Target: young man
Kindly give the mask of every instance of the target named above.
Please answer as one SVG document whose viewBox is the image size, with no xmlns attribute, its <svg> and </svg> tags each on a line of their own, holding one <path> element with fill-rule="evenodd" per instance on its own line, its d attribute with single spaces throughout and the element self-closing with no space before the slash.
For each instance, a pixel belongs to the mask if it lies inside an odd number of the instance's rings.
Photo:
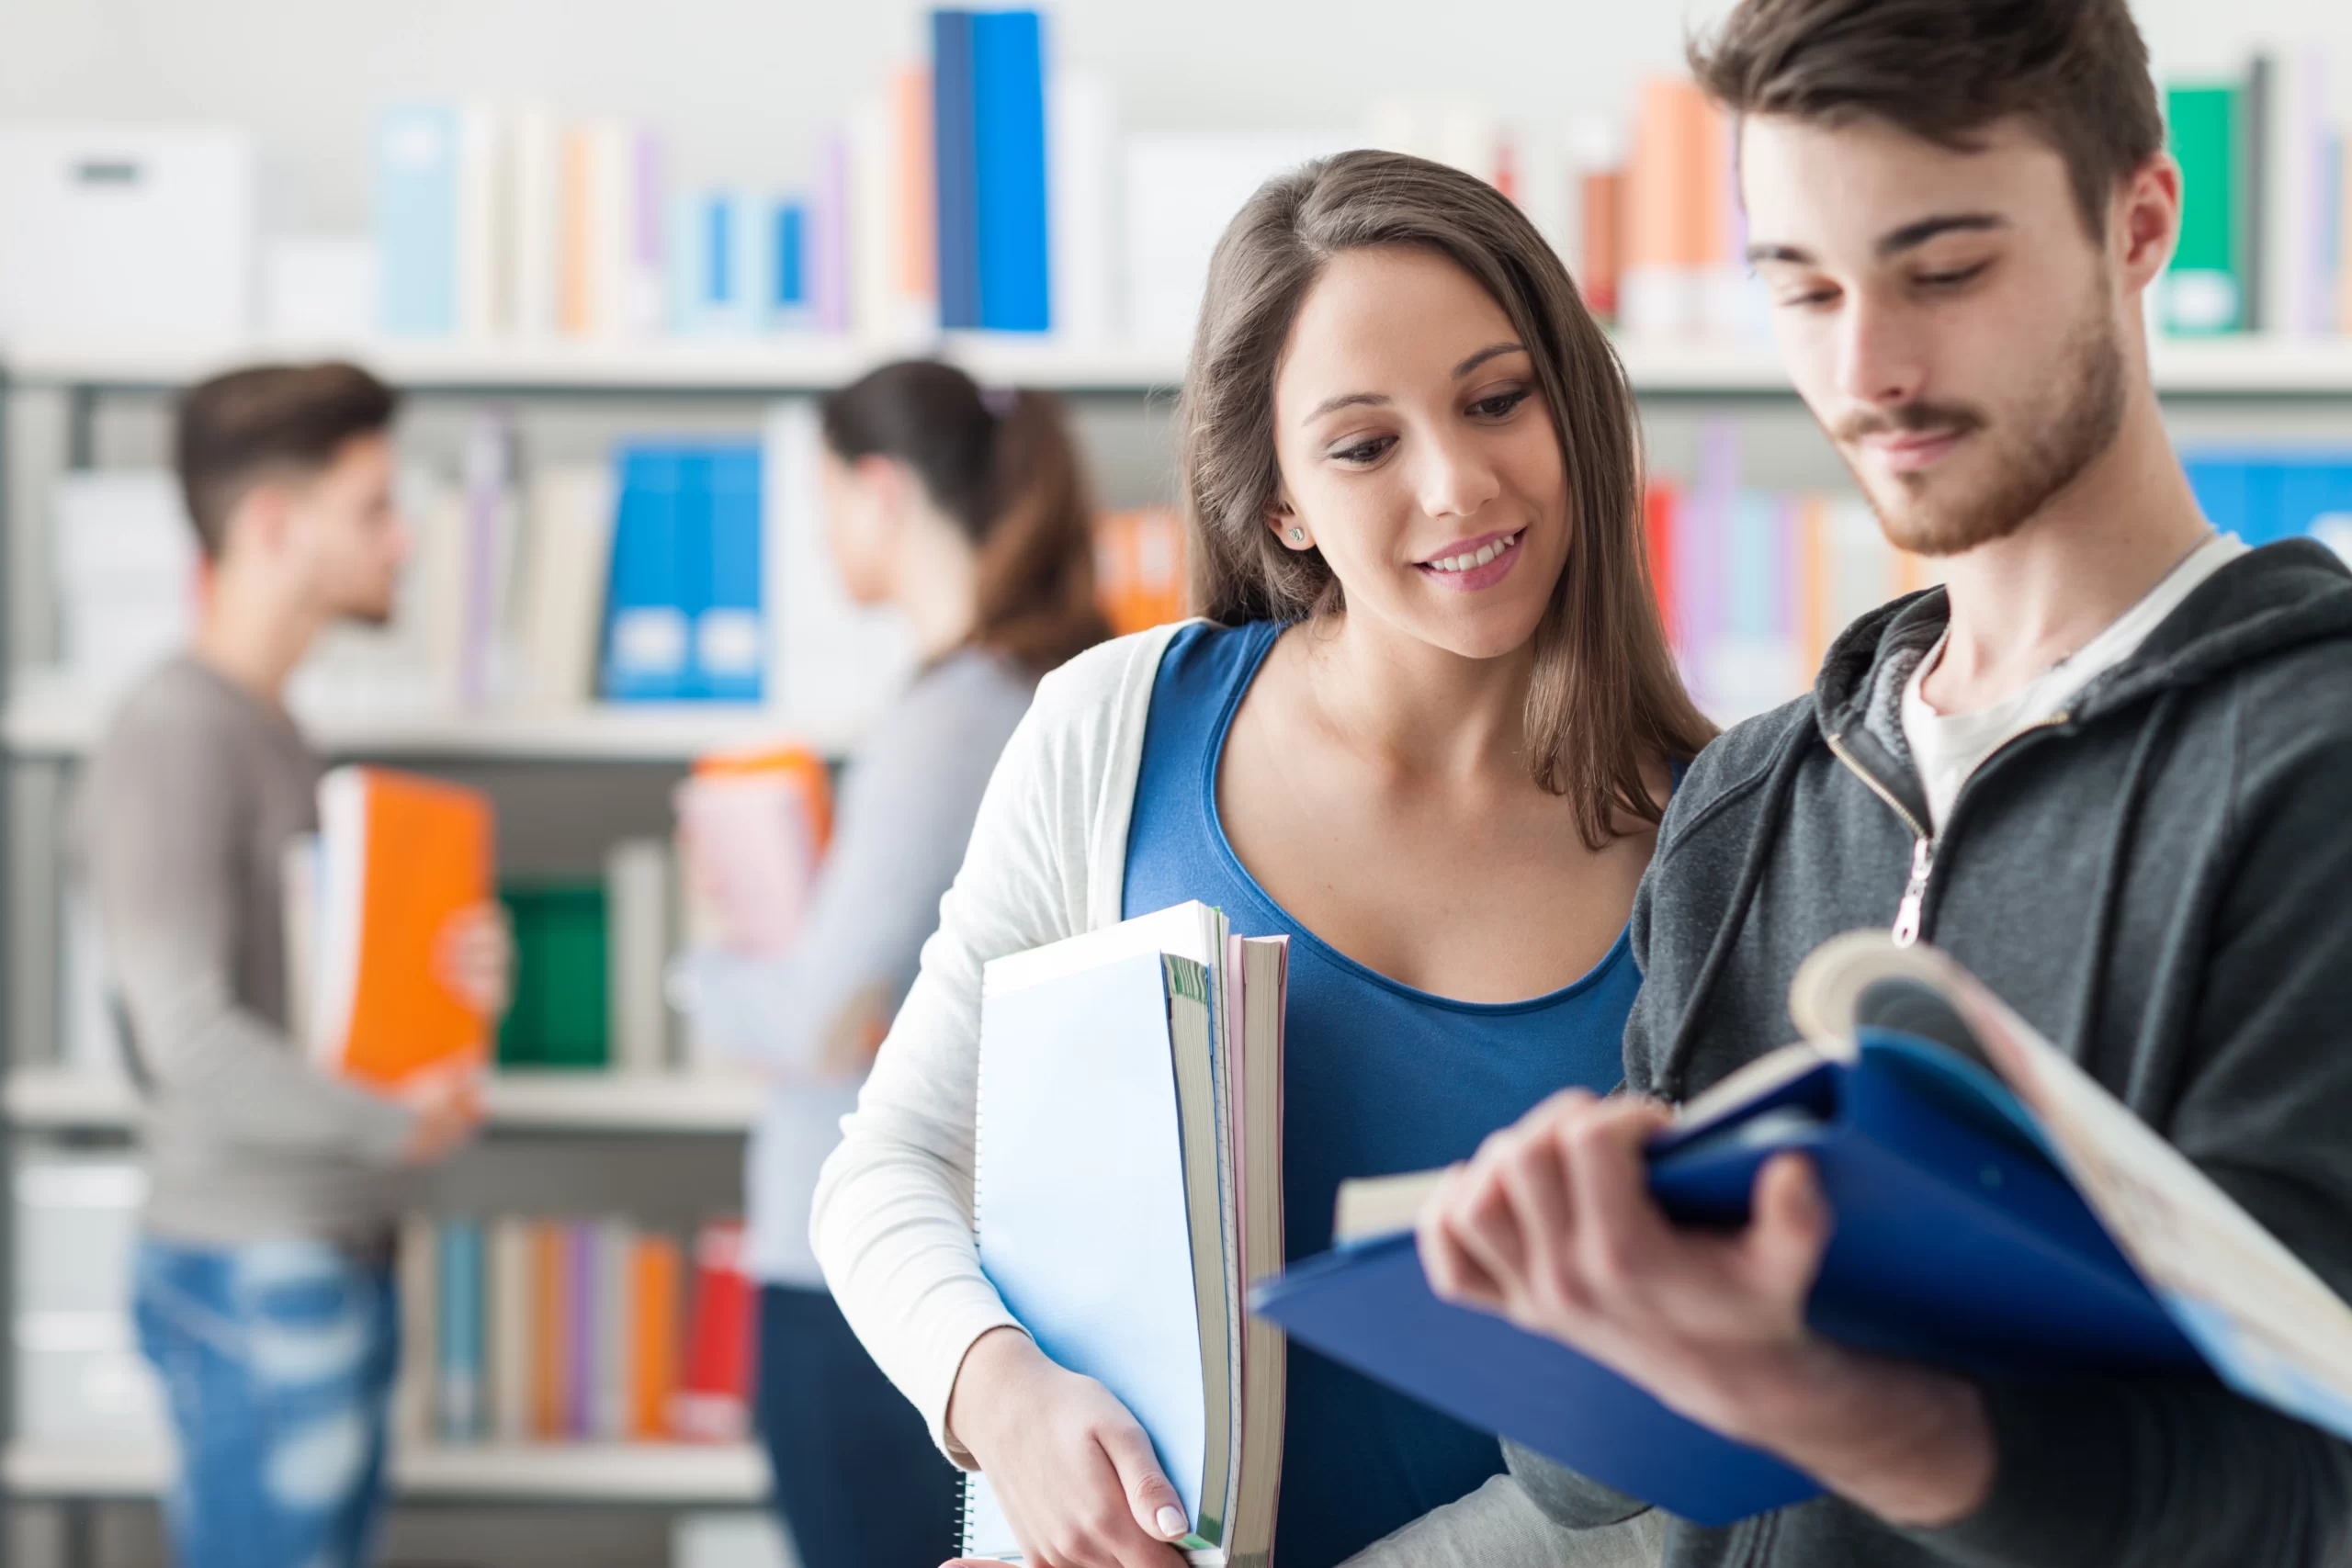
<svg viewBox="0 0 2352 1568">
<path fill-rule="evenodd" d="M 1784 996 L 1799 960 L 1829 935 L 1871 925 L 1951 951 L 2342 1292 L 2352 1296 L 2352 577 L 2315 543 L 2247 550 L 2204 522 L 2168 445 L 2149 377 L 2141 303 L 2171 252 L 2182 200 L 2140 39 L 2122 0 L 1742 0 L 1693 65 L 1736 117 L 1749 234 L 1792 378 L 1899 546 L 1941 558 L 1949 585 L 1864 617 L 1831 650 L 1812 697 L 1733 730 L 1698 761 L 1671 805 L 1632 926 L 1646 985 L 1627 1032 L 1628 1097 L 1562 1097 L 1496 1137 L 1423 1213 L 1422 1257 L 1440 1289 L 1589 1352 L 1699 1421 L 1788 1459 L 1830 1495 L 1718 1531 L 1667 1523 L 1668 1564 L 2295 1564 L 2339 1562 L 2352 1530 L 2352 1447 L 2199 1380 L 2086 1376 L 2008 1384 L 1865 1356 L 1808 1337 L 1803 1306 L 1833 1222 L 1803 1160 L 1784 1157 L 1759 1178 L 1753 1224 L 1735 1237 L 1675 1231 L 1646 1197 L 1639 1150 L 1666 1111 L 1791 1037 Z M 1538 1505 L 1576 1529 L 1620 1519 L 1640 1506 L 1521 1453 L 1513 1467 Z"/>
<path fill-rule="evenodd" d="M 313 1067 L 288 1039 L 280 868 L 288 840 L 314 829 L 318 763 L 281 705 L 287 680 L 318 634 L 335 619 L 386 620 L 407 538 L 391 502 L 390 391 L 357 367 L 243 369 L 194 388 L 180 407 L 176 461 L 210 579 L 194 650 L 157 669 L 126 701 L 91 764 L 84 808 L 88 866 L 146 1108 L 143 1129 L 150 1187 L 134 1303 L 143 1349 L 163 1375 L 184 1472 L 169 1506 L 175 1560 L 187 1568 L 256 1568 L 364 1562 L 380 1498 L 386 1404 L 398 1349 L 390 1263 L 407 1170 L 439 1158 L 467 1138 L 478 1117 L 469 1075 L 438 1075 L 396 1101 Z M 444 951 L 447 978 L 494 1016 L 504 1008 L 509 949 L 503 922 L 480 910 L 453 927 Z"/>
</svg>

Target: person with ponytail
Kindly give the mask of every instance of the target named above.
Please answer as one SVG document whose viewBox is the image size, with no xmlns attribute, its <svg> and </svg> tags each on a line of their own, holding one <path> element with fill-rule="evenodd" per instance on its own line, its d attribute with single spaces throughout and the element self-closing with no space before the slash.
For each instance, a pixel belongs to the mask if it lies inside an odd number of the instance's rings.
<svg viewBox="0 0 2352 1568">
<path fill-rule="evenodd" d="M 922 1422 L 875 1367 L 827 1292 L 808 1241 L 810 1193 L 874 1051 L 917 969 L 918 953 L 962 856 L 988 780 L 1041 674 L 1110 635 L 1094 596 L 1089 489 L 1057 400 L 1042 393 L 982 391 L 963 371 L 933 361 L 886 365 L 823 401 L 824 505 L 829 552 L 851 597 L 897 607 L 911 628 L 922 660 L 915 679 L 872 727 L 841 776 L 835 832 L 797 944 L 785 955 L 752 957 L 708 947 L 685 955 L 676 989 L 706 1041 L 767 1066 L 776 1083 L 747 1151 L 748 1268 L 761 1287 L 756 1416 L 772 1464 L 775 1498 L 804 1568 L 932 1568 L 952 1535 L 957 1498 L 955 1472 L 931 1446 Z"/>
<path fill-rule="evenodd" d="M 1240 209 L 1215 252 L 1182 400 L 1182 471 L 1201 619 L 1105 643 L 1049 676 L 996 770 L 935 935 L 817 1191 L 812 1240 L 842 1309 L 951 1458 L 982 1472 L 1035 1568 L 1177 1568 L 1192 1521 L 1136 1419 L 1102 1384 L 1057 1364 L 1033 1341 L 980 1268 L 971 1226 L 981 973 L 988 961 L 1193 898 L 1223 908 L 1237 932 L 1291 941 L 1283 1100 L 1284 1242 L 1293 1258 L 1328 1247 L 1339 1181 L 1466 1159 L 1485 1137 L 1566 1086 L 1613 1089 L 1638 974 L 1627 919 L 1676 779 L 1713 733 L 1681 686 L 1645 570 L 1639 436 L 1625 374 L 1552 249 L 1506 196 L 1468 174 L 1409 156 L 1357 151 L 1274 179 Z M 1283 1568 L 1330 1568 L 1392 1537 L 1382 1561 L 1493 1562 L 1559 1536 L 1508 1477 L 1494 1439 L 1295 1345 L 1289 1351 L 1275 1552 Z M 1453 1557 L 1434 1517 L 1485 1519 L 1478 1548 Z M 1577 1545 L 1640 1557 L 1642 1524 Z"/>
</svg>

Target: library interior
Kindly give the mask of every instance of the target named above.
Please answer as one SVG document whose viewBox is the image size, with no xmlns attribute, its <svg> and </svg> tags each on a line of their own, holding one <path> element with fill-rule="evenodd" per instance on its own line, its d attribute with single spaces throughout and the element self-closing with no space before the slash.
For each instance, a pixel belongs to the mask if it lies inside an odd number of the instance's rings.
<svg viewBox="0 0 2352 1568">
<path fill-rule="evenodd" d="M 1213 251 L 1262 182 L 1352 148 L 1409 154 L 1483 180 L 1525 216 L 1608 334 L 1638 411 L 1642 551 L 1675 666 L 1705 718 L 1725 728 L 1803 695 L 1839 631 L 1885 601 L 1942 581 L 1940 560 L 1900 551 L 1792 383 L 1747 246 L 1733 120 L 1692 79 L 1684 50 L 1732 1 L 1430 0 L 1035 0 L 1034 10 L 740 1 L 0 0 L 0 1561 L 44 1568 L 297 1562 L 408 1568 L 771 1568 L 865 1561 L 828 1510 L 911 1443 L 944 1498 L 929 1562 L 987 1534 L 989 1498 L 951 1495 L 942 1431 L 885 1383 L 825 1295 L 808 1206 L 1029 694 L 968 653 L 999 621 L 1033 663 L 1197 614 L 1182 400 Z M 2336 0 L 2132 0 L 2183 181 L 2178 242 L 2144 313 L 2162 417 L 2205 517 L 2252 547 L 2308 536 L 2352 561 L 2352 10 Z M 1232 1028 L 1254 1043 L 1257 963 L 1220 913 L 1197 937 Z M 1203 1293 L 1200 1350 L 1241 1389 L 1281 1336 Z M 1193 1562 L 1265 1562 L 1239 1413 L 1225 1542 Z M 339 476 L 380 491 L 342 544 L 288 544 Z M 1006 589 L 990 529 L 1014 491 L 1033 578 Z M 1232 1177 L 1259 1156 L 1220 1077 L 1212 1119 Z M 253 1429 L 193 1463 L 190 1422 Z M 273 1399 L 316 1401 L 311 1427 L 272 1432 Z M 1012 1126 L 1021 1087 L 1001 1066 L 992 1107 Z M 1193 1457 L 1187 1514 L 1216 1515 Z"/>
</svg>

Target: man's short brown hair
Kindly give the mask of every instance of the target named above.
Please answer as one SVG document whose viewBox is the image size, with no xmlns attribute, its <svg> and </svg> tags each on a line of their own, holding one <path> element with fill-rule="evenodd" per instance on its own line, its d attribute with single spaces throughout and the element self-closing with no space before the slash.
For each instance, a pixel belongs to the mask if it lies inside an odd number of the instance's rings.
<svg viewBox="0 0 2352 1568">
<path fill-rule="evenodd" d="M 397 394 L 368 372 L 346 362 L 249 367 L 217 376 L 190 389 L 179 401 L 175 438 L 175 462 L 188 513 L 207 558 L 219 558 L 229 521 L 237 504 L 254 485 L 276 475 L 312 475 L 331 466 L 347 441 L 388 431 L 397 406 Z"/>
<path fill-rule="evenodd" d="M 2088 232 L 2098 238 L 2116 186 L 2164 146 L 2165 131 L 2144 44 L 2124 0 L 1741 0 L 1713 37 L 1691 41 L 1690 66 L 1706 91 L 1734 114 L 1781 116 L 1831 124 L 1873 116 L 1937 144 L 1966 151 L 1993 121 L 2020 116 L 2062 156 Z"/>
</svg>

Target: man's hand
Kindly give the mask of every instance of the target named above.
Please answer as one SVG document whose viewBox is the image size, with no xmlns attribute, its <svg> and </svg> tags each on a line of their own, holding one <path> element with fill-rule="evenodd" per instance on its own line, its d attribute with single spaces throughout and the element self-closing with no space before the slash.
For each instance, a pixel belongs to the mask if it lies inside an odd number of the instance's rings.
<svg viewBox="0 0 2352 1568">
<path fill-rule="evenodd" d="M 1922 1367 L 1860 1355 L 1811 1337 L 1804 1311 L 1834 1223 L 1808 1161 L 1789 1154 L 1771 1159 L 1757 1178 L 1748 1227 L 1736 1233 L 1677 1229 L 1648 1196 L 1643 1146 L 1671 1120 L 1661 1104 L 1567 1090 L 1488 1139 L 1473 1161 L 1456 1168 L 1421 1213 L 1418 1239 L 1425 1272 L 1442 1298 L 1498 1313 L 1522 1327 L 1555 1338 L 1642 1386 L 1671 1408 L 1730 1438 L 1774 1451 L 1853 1500 L 1896 1523 L 1944 1523 L 1971 1512 L 1990 1489 L 1996 1454 L 1981 1398 L 1973 1385 Z"/>
<path fill-rule="evenodd" d="M 504 905 L 493 899 L 452 916 L 441 930 L 435 955 L 437 978 L 482 1017 L 494 1024 L 506 1013 L 512 1000 L 515 950 L 509 914 Z"/>
<path fill-rule="evenodd" d="M 482 1120 L 480 1066 L 470 1060 L 451 1063 L 415 1074 L 401 1084 L 396 1096 L 414 1111 L 409 1140 L 401 1151 L 403 1162 L 418 1165 L 438 1162 L 471 1138 Z"/>
</svg>

